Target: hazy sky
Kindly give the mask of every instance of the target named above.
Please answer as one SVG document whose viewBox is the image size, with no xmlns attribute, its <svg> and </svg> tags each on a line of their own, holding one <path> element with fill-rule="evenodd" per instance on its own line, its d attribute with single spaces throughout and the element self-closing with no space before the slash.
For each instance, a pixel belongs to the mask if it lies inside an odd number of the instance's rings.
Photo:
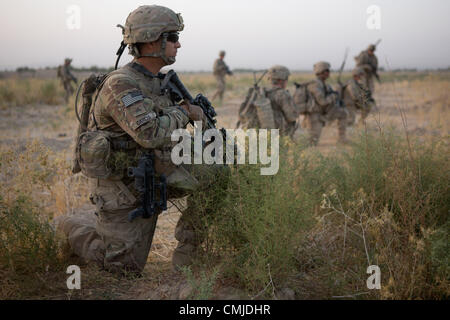
<svg viewBox="0 0 450 320">
<path fill-rule="evenodd" d="M 116 52 L 122 38 L 121 31 L 116 24 L 124 24 L 129 12 L 143 4 L 157 4 L 166 6 L 182 14 L 185 24 L 180 40 L 182 46 L 178 53 L 174 70 L 210 70 L 219 50 L 223 49 L 227 51 L 226 61 L 231 68 L 266 68 L 276 64 L 282 64 L 294 70 L 310 69 L 317 60 L 328 60 L 334 69 L 340 65 L 346 46 L 351 50 L 346 68 L 354 67 L 353 57 L 370 43 L 383 38 L 377 52 L 381 66 L 386 66 L 387 60 L 391 68 L 434 68 L 450 66 L 450 0 L 369 0 L 188 0 L 161 0 L 156 2 L 112 0 L 16 0 L 0 2 L 0 38 L 2 45 L 0 56 L 0 69 L 14 69 L 20 66 L 41 67 L 59 65 L 65 57 L 72 57 L 74 67 L 102 66 L 107 67 L 114 65 Z M 367 25 L 368 18 L 372 23 L 377 16 L 367 13 L 367 9 L 374 4 L 380 9 L 380 29 L 369 29 Z M 74 5 L 80 9 L 80 29 L 71 29 L 67 26 L 73 16 L 67 10 Z M 126 50 L 121 61 L 121 65 L 130 60 Z"/>
</svg>

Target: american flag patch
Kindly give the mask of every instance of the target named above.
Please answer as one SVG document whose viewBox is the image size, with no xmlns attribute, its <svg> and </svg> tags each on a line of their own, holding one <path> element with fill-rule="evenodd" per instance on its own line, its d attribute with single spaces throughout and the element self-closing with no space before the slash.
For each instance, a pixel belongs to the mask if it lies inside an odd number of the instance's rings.
<svg viewBox="0 0 450 320">
<path fill-rule="evenodd" d="M 144 99 L 143 95 L 139 92 L 133 92 L 128 94 L 122 98 L 122 101 L 125 107 L 128 107 L 135 103 Z"/>
</svg>

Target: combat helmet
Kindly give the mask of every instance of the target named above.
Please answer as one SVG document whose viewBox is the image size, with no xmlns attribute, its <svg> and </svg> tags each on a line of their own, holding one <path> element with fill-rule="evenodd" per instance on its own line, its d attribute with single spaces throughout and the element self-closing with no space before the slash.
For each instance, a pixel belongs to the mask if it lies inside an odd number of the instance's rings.
<svg viewBox="0 0 450 320">
<path fill-rule="evenodd" d="M 373 53 L 376 49 L 376 45 L 372 44 L 370 44 L 367 49 L 369 51 L 373 51 Z"/>
<path fill-rule="evenodd" d="M 355 76 L 361 76 L 365 74 L 365 72 L 363 68 L 361 67 L 357 67 L 359 66 L 355 67 L 352 71 L 352 75 Z"/>
<path fill-rule="evenodd" d="M 289 69 L 284 66 L 278 65 L 273 65 L 268 71 L 268 78 L 271 80 L 288 80 L 289 75 L 290 77 L 290 73 Z"/>
<path fill-rule="evenodd" d="M 314 64 L 313 69 L 315 74 L 318 75 L 325 71 L 330 69 L 330 67 L 331 67 L 329 63 L 324 61 L 321 61 Z"/>
<path fill-rule="evenodd" d="M 122 29 L 123 39 L 121 46 L 117 54 L 120 58 L 121 53 L 128 44 L 130 54 L 137 58 L 145 56 L 152 57 L 161 57 L 167 65 L 175 63 L 175 58 L 165 56 L 165 49 L 169 32 L 181 32 L 184 28 L 183 20 L 180 13 L 177 13 L 166 7 L 155 5 L 144 5 L 139 7 L 130 13 L 126 20 L 125 26 L 116 25 Z M 139 43 L 146 43 L 158 40 L 162 36 L 162 43 L 160 52 L 142 55 L 135 44 Z"/>
</svg>

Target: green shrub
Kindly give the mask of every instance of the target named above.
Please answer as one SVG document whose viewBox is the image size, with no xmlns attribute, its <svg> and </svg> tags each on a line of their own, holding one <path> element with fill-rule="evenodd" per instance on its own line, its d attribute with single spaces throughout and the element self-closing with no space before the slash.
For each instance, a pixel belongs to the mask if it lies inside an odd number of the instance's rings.
<svg viewBox="0 0 450 320">
<path fill-rule="evenodd" d="M 267 297 L 271 297 L 272 286 L 278 288 L 289 284 L 301 298 L 349 297 L 395 299 L 442 298 L 449 294 L 448 253 L 444 244 L 448 244 L 448 225 L 450 172 L 447 156 L 449 151 L 447 138 L 426 145 L 405 138 L 393 131 L 380 133 L 363 132 L 349 148 L 324 155 L 313 149 L 305 149 L 303 145 L 284 143 L 280 149 L 280 171 L 275 176 L 260 176 L 258 166 L 240 166 L 233 171 L 226 198 L 221 204 L 221 209 L 210 221 L 209 240 L 203 262 L 213 263 L 218 256 L 222 259 L 222 274 L 248 290 L 251 295 L 264 289 Z M 369 291 L 366 287 L 367 267 L 373 264 L 379 265 L 383 275 L 382 289 Z"/>
<path fill-rule="evenodd" d="M 54 232 L 49 223 L 47 218 L 38 211 L 36 206 L 30 198 L 24 195 L 20 195 L 12 204 L 8 204 L 0 198 L 0 265 L 2 269 L 7 269 L 16 274 L 32 274 L 38 271 L 45 271 L 58 265 L 59 260 L 58 255 L 60 244 L 57 240 Z"/>
</svg>

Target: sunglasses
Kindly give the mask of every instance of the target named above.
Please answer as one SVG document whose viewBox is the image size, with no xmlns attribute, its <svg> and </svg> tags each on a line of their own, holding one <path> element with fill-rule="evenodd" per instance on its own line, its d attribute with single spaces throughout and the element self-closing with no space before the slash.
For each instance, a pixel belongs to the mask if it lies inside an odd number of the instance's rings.
<svg viewBox="0 0 450 320">
<path fill-rule="evenodd" d="M 171 33 L 167 33 L 167 41 L 175 43 L 179 41 L 179 33 L 177 32 L 169 32 Z"/>
</svg>

